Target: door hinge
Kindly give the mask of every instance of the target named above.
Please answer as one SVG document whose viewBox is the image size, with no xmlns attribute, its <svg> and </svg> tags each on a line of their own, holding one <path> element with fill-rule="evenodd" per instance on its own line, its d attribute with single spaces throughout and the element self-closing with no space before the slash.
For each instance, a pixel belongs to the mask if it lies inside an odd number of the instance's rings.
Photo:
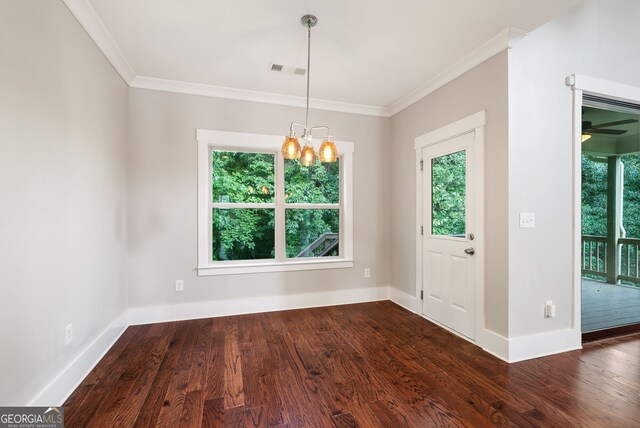
<svg viewBox="0 0 640 428">
<path fill-rule="evenodd" d="M 420 299 L 423 300 L 423 296 L 424 292 L 425 291 L 421 290 L 420 295 Z"/>
<path fill-rule="evenodd" d="M 420 170 L 423 171 L 424 163 L 424 162 L 422 159 L 420 162 Z"/>
<path fill-rule="evenodd" d="M 421 226 L 421 235 L 424 235 L 424 226 Z"/>
</svg>

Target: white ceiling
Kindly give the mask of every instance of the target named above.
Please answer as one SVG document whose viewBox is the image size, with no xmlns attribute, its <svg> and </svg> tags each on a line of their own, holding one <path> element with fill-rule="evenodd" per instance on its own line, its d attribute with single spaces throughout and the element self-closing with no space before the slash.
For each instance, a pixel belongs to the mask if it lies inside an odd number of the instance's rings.
<svg viewBox="0 0 640 428">
<path fill-rule="evenodd" d="M 113 39 L 114 52 L 118 47 L 134 75 L 284 95 L 305 96 L 305 77 L 284 75 L 269 71 L 270 62 L 306 67 L 306 31 L 299 21 L 302 15 L 313 12 L 320 22 L 312 31 L 311 98 L 387 108 L 428 82 L 432 81 L 457 62 L 510 26 L 529 32 L 580 1 L 572 0 L 336 0 L 88 0 L 106 30 L 104 37 Z M 82 23 L 81 15 L 72 7 L 77 0 L 64 0 Z"/>
</svg>

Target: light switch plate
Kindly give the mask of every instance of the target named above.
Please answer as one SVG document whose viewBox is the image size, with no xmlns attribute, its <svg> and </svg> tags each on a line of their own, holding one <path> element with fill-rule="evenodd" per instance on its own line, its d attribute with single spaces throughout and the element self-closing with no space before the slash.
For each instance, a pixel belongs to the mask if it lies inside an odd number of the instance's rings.
<svg viewBox="0 0 640 428">
<path fill-rule="evenodd" d="M 520 215 L 520 228 L 535 228 L 535 213 L 531 213 L 521 212 Z"/>
</svg>

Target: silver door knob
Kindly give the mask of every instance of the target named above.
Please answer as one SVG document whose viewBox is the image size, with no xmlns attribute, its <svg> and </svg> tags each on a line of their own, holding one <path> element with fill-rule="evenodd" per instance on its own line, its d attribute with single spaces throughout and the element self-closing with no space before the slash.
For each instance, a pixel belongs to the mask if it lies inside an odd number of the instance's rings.
<svg viewBox="0 0 640 428">
<path fill-rule="evenodd" d="M 472 248 L 468 248 L 464 250 L 465 253 L 469 255 L 474 255 L 475 253 L 475 252 L 474 248 L 470 247 Z"/>
</svg>

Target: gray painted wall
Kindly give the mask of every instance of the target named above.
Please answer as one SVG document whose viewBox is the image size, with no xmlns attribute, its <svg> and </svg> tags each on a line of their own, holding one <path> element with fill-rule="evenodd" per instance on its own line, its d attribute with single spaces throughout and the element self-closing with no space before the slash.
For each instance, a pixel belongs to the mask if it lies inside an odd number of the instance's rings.
<svg viewBox="0 0 640 428">
<path fill-rule="evenodd" d="M 507 153 L 508 139 L 507 53 L 505 50 L 394 116 L 391 121 L 392 136 L 391 157 L 391 200 L 392 286 L 415 296 L 416 285 L 415 281 L 416 261 L 415 240 L 416 228 L 415 207 L 416 203 L 414 138 L 482 110 L 487 110 L 487 122 L 485 138 L 485 217 L 486 273 L 485 286 L 486 328 L 506 336 L 507 332 L 508 274 L 507 219 Z"/>
<path fill-rule="evenodd" d="M 576 73 L 640 87 L 640 2 L 633 0 L 604 1 L 586 0 L 560 17 L 539 28 L 520 41 L 510 52 L 509 61 L 509 329 L 509 336 L 514 337 L 569 328 L 572 322 L 573 291 L 572 286 L 573 169 L 572 158 L 573 143 L 572 138 L 572 90 L 564 84 L 568 75 Z M 536 229 L 519 229 L 518 214 L 523 212 L 536 212 Z M 544 319 L 544 301 L 552 299 L 557 305 L 557 318 Z"/>
<path fill-rule="evenodd" d="M 111 322 L 126 308 L 126 187 L 127 87 L 63 3 L 57 0 L 0 1 L 0 146 L 0 192 L 2 203 L 0 211 L 0 337 L 3 343 L 0 358 L 0 405 L 25 404 Z M 74 323 L 74 340 L 65 347 L 65 325 Z"/>
<path fill-rule="evenodd" d="M 195 134 L 197 128 L 284 136 L 291 121 L 304 121 L 304 109 L 153 91 L 131 89 L 129 101 L 130 116 L 129 153 L 131 171 L 129 213 L 130 236 L 129 245 L 129 306 L 134 307 L 281 295 L 284 299 L 291 294 L 385 286 L 390 284 L 390 266 L 389 223 L 390 219 L 389 160 L 390 119 L 315 110 L 310 113 L 310 123 L 330 125 L 335 139 L 354 142 L 354 269 L 346 269 L 206 277 L 197 277 L 194 270 L 197 260 L 197 175 L 197 156 Z M 184 279 L 185 291 L 179 294 L 174 291 L 174 279 Z M 371 279 L 364 279 L 363 271 L 366 266 L 372 269 Z"/>
</svg>

